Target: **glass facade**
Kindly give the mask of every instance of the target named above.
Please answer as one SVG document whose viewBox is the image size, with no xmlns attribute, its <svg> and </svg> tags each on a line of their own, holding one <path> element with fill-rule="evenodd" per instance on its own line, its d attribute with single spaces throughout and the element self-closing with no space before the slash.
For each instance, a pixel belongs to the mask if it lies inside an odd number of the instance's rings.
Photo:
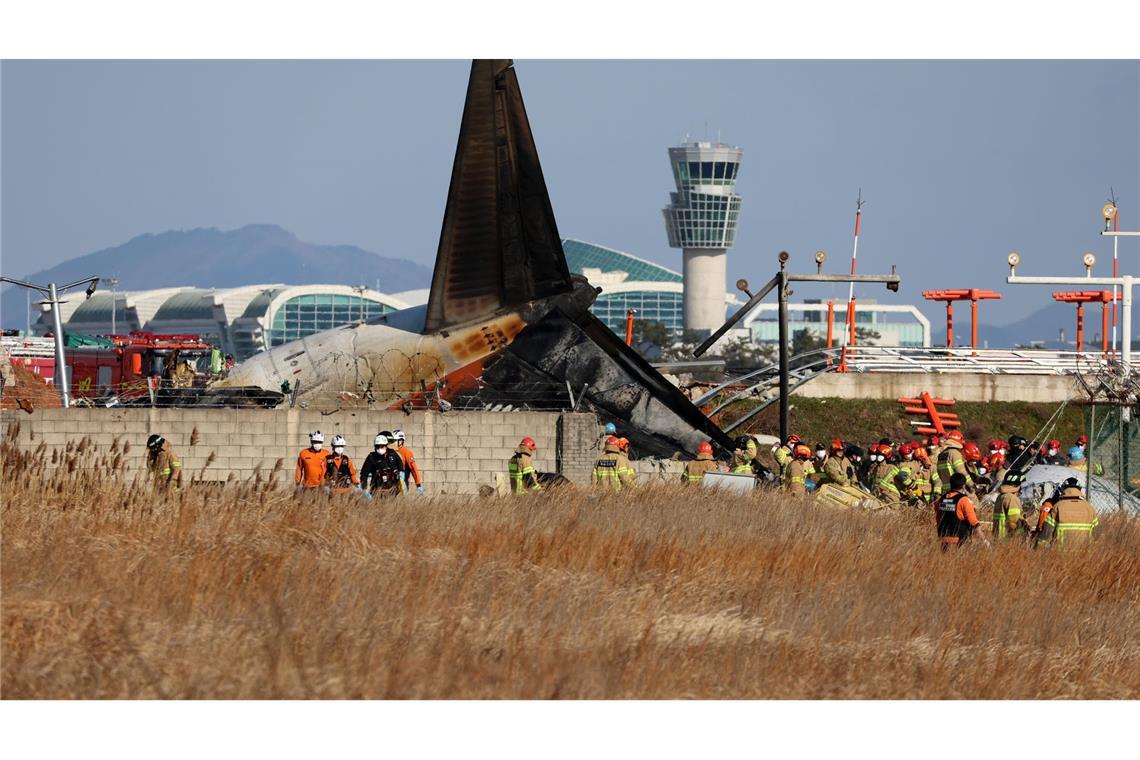
<svg viewBox="0 0 1140 760">
<path fill-rule="evenodd" d="M 686 249 L 703 248 L 726 249 L 733 246 L 740 215 L 742 199 L 734 190 L 742 153 L 740 149 L 718 144 L 695 143 L 668 150 L 677 191 L 670 194 L 671 203 L 663 212 L 670 247 Z"/>
<path fill-rule="evenodd" d="M 683 294 L 677 293 L 647 290 L 600 294 L 591 309 L 592 313 L 618 335 L 625 336 L 627 311 L 630 307 L 636 310 L 635 319 L 662 324 L 672 332 L 679 335 L 683 327 Z"/>
<path fill-rule="evenodd" d="M 644 260 L 623 252 L 575 239 L 564 239 L 562 243 L 569 270 L 573 273 L 582 274 L 585 268 L 596 268 L 606 272 L 620 271 L 628 273 L 628 281 L 651 282 L 682 282 L 682 275 L 660 265 Z"/>
<path fill-rule="evenodd" d="M 388 305 L 359 296 L 322 293 L 296 296 L 285 301 L 274 314 L 268 342 L 271 348 L 325 330 L 376 317 L 394 310 Z"/>
<path fill-rule="evenodd" d="M 904 312 L 886 312 L 874 311 L 865 308 L 856 311 L 856 324 L 870 329 L 880 334 L 880 338 L 858 341 L 870 345 L 910 347 L 924 347 L 926 337 L 923 325 L 911 314 Z M 799 313 L 793 312 L 789 319 L 789 335 L 794 335 L 796 331 L 806 329 L 817 338 L 826 338 L 827 324 L 827 310 L 805 310 Z M 773 310 L 760 312 L 759 317 L 747 323 L 755 343 L 777 343 L 779 338 L 777 315 Z M 836 309 L 833 326 L 833 341 L 835 345 L 841 345 L 846 324 L 845 310 Z"/>
</svg>

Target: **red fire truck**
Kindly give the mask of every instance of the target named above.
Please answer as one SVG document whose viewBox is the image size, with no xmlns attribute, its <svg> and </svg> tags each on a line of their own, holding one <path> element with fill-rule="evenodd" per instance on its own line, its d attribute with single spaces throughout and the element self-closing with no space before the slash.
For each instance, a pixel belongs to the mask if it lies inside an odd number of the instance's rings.
<svg viewBox="0 0 1140 760">
<path fill-rule="evenodd" d="M 126 336 L 109 336 L 70 346 L 66 352 L 71 382 L 71 391 L 74 398 L 105 399 L 113 397 L 124 403 L 158 394 L 169 395 L 190 389 L 201 389 L 225 368 L 222 352 L 194 335 L 163 335 L 141 332 L 133 332 Z"/>
</svg>

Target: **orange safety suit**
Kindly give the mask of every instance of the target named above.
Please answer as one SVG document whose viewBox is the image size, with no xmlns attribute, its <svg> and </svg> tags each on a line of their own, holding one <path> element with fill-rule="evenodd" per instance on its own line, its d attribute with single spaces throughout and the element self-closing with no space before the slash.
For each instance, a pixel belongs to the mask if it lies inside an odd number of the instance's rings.
<svg viewBox="0 0 1140 760">
<path fill-rule="evenodd" d="M 979 524 L 974 505 L 965 493 L 958 491 L 951 491 L 935 503 L 936 528 L 943 550 L 947 549 L 952 545 L 960 545 L 968 540 Z"/>
<path fill-rule="evenodd" d="M 404 463 L 404 470 L 407 476 L 414 480 L 415 486 L 422 486 L 422 475 L 415 458 L 414 453 L 407 445 L 396 447 L 396 451 Z"/>
<path fill-rule="evenodd" d="M 334 453 L 327 456 L 325 460 L 325 482 L 331 486 L 332 493 L 348 493 L 352 491 L 354 486 L 359 485 L 359 478 L 352 462 L 348 455 L 344 454 L 338 455 Z"/>
<path fill-rule="evenodd" d="M 328 450 L 315 451 L 310 448 L 306 448 L 300 452 L 297 463 L 295 478 L 296 485 L 307 489 L 316 489 L 324 485 L 326 472 L 326 461 L 330 454 Z"/>
</svg>

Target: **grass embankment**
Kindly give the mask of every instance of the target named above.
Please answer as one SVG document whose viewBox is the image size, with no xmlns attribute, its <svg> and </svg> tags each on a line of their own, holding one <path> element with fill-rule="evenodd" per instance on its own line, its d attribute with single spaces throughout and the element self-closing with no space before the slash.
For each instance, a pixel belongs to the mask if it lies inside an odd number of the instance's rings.
<svg viewBox="0 0 1140 760">
<path fill-rule="evenodd" d="M 1140 591 L 1140 524 L 1106 516 L 1094 549 L 1082 551 L 1035 551 L 1013 545 L 940 554 L 925 513 L 857 513 L 829 510 L 772 493 L 739 499 L 697 489 L 657 488 L 603 500 L 571 491 L 503 500 L 413 499 L 387 503 L 298 498 L 260 483 L 191 487 L 174 496 L 156 497 L 124 469 L 136 452 L 71 450 L 54 473 L 44 469 L 51 452 L 24 454 L 3 448 L 1 691 L 5 698 L 840 698 L 1135 698 L 1140 697 Z"/>
<path fill-rule="evenodd" d="M 819 441 L 827 442 L 836 437 L 864 446 L 885 436 L 899 442 L 920 439 L 909 422 L 920 417 L 904 414 L 902 405 L 895 400 L 871 400 L 832 398 L 811 398 L 792 396 L 790 418 L 791 429 L 812 444 Z M 1050 403 L 1009 402 L 958 402 L 947 410 L 957 413 L 962 422 L 962 430 L 967 439 L 976 442 L 985 450 L 985 444 L 992 439 L 1006 440 L 1015 433 L 1032 440 L 1061 405 Z M 1061 440 L 1066 451 L 1085 430 L 1082 407 L 1070 403 L 1057 419 L 1053 436 Z M 779 434 L 778 404 L 772 404 L 747 423 L 749 432 Z M 725 426 L 742 416 L 756 404 L 743 401 L 726 410 L 719 422 Z"/>
</svg>

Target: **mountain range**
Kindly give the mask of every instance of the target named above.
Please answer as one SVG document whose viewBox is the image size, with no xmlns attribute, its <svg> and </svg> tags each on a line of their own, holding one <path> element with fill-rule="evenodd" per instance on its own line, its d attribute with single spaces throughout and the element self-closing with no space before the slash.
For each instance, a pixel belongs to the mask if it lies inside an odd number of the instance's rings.
<svg viewBox="0 0 1140 760">
<path fill-rule="evenodd" d="M 224 288 L 266 283 L 366 285 L 387 293 L 429 287 L 433 270 L 408 260 L 385 257 L 355 246 L 316 244 L 302 241 L 279 225 L 253 224 L 232 230 L 201 228 L 140 235 L 121 245 L 86 254 L 25 276 L 4 272 L 40 284 L 51 282 L 62 284 L 93 275 L 119 278 L 118 291 L 134 291 L 177 286 Z M 0 322 L 6 328 L 24 329 L 27 298 L 19 289 L 6 288 L 0 296 Z M 110 286 L 100 283 L 102 290 Z"/>
</svg>

